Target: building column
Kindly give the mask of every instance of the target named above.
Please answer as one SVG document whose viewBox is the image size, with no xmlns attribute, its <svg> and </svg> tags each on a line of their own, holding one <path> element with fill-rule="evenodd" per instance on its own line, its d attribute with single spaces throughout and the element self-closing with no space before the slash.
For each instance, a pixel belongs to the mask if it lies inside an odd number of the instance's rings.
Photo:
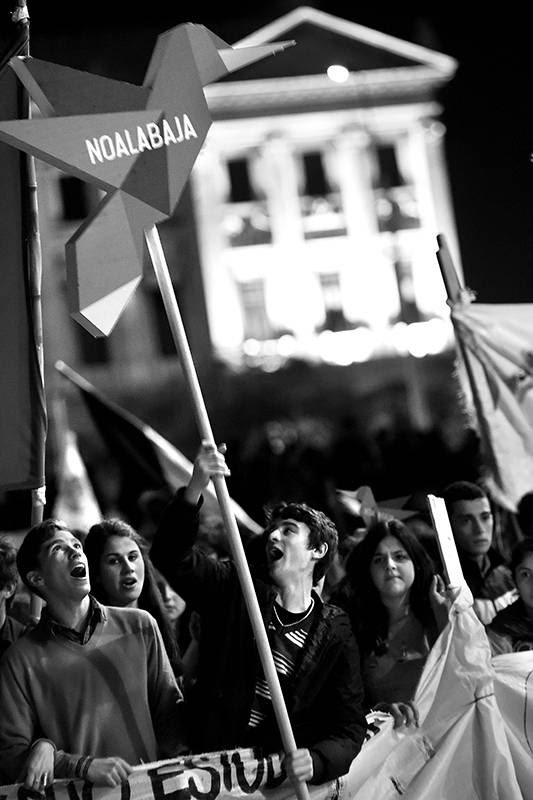
<svg viewBox="0 0 533 800">
<path fill-rule="evenodd" d="M 372 327 L 381 328 L 387 324 L 389 314 L 397 301 L 397 289 L 390 263 L 385 257 L 382 251 L 373 191 L 370 146 L 370 136 L 362 129 L 346 129 L 336 140 L 337 159 L 340 188 L 347 226 L 349 245 L 348 249 L 350 262 L 343 274 L 344 305 L 347 316 L 352 319 L 366 320 Z"/>
<path fill-rule="evenodd" d="M 442 122 L 434 119 L 428 119 L 423 122 L 425 151 L 430 185 L 433 191 L 433 199 L 435 210 L 436 225 L 439 233 L 443 233 L 446 237 L 461 280 L 463 276 L 460 252 L 452 201 L 444 145 L 446 128 Z"/>
<path fill-rule="evenodd" d="M 290 142 L 280 135 L 268 136 L 261 148 L 262 174 L 267 196 L 273 238 L 272 251 L 265 276 L 265 288 L 267 312 L 274 325 L 281 329 L 290 329 L 303 344 L 313 338 L 323 312 L 323 304 L 317 277 L 306 256 L 306 246 L 303 234 L 298 188 L 298 178 L 293 149 Z"/>
<path fill-rule="evenodd" d="M 456 265 L 462 277 L 459 248 L 444 150 L 444 138 L 446 129 L 443 123 L 433 118 L 427 118 L 419 121 L 417 125 L 412 127 L 406 144 L 408 161 L 408 170 L 413 180 L 418 200 L 420 218 L 423 226 L 432 236 L 432 248 L 436 249 L 436 235 L 442 233 L 446 236 Z"/>
<path fill-rule="evenodd" d="M 402 142 L 399 154 L 401 170 L 414 186 L 418 214 L 421 226 L 412 242 L 412 268 L 417 304 L 421 312 L 430 316 L 436 315 L 446 318 L 449 313 L 446 303 L 446 295 L 436 256 L 438 233 L 444 233 L 448 239 L 453 258 L 461 275 L 455 226 L 447 182 L 447 174 L 442 149 L 445 128 L 440 122 L 431 118 L 414 120 Z"/>
<path fill-rule="evenodd" d="M 211 339 L 214 350 L 222 354 L 228 351 L 240 350 L 243 339 L 243 325 L 241 305 L 237 287 L 226 257 L 227 243 L 223 229 L 224 208 L 228 195 L 228 181 L 223 162 L 218 153 L 211 149 L 205 149 L 197 160 L 193 169 L 191 179 L 191 187 L 198 238 L 198 246 L 204 286 L 206 306 Z"/>
</svg>

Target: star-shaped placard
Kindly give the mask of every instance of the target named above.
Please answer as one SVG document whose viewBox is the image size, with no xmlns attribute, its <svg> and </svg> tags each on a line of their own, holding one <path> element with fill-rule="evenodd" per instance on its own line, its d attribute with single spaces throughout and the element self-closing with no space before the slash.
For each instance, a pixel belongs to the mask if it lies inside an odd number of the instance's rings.
<svg viewBox="0 0 533 800">
<path fill-rule="evenodd" d="M 203 86 L 268 55 L 277 53 L 295 42 L 283 42 L 253 47 L 233 48 L 202 25 L 186 23 L 161 34 L 158 39 L 142 86 L 114 80 L 33 58 L 15 58 L 9 63 L 42 113 L 43 118 L 0 122 L 0 139 L 102 189 L 107 194 L 93 213 L 66 244 L 67 290 L 70 314 L 94 336 L 108 336 L 142 278 L 144 231 L 172 214 L 209 130 L 211 119 L 203 91 Z"/>
</svg>

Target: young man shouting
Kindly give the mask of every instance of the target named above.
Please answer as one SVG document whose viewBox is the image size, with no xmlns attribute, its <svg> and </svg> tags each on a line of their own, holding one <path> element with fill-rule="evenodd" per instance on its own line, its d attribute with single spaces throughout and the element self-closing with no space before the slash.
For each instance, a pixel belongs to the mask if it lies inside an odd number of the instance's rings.
<svg viewBox="0 0 533 800">
<path fill-rule="evenodd" d="M 271 512 L 265 532 L 257 543 L 261 558 L 252 570 L 254 586 L 266 629 L 297 746 L 296 752 L 284 757 L 285 772 L 291 779 L 319 784 L 345 774 L 362 746 L 367 726 L 362 709 L 362 689 L 358 651 L 347 616 L 339 608 L 323 603 L 315 587 L 320 583 L 337 548 L 337 532 L 332 522 L 322 513 L 302 503 L 280 503 Z M 191 742 L 194 752 L 201 752 L 254 746 L 266 753 L 278 751 L 282 746 L 267 683 L 264 676 L 234 562 L 212 559 L 195 546 L 202 492 L 213 475 L 229 475 L 223 454 L 207 443 L 199 449 L 189 484 L 178 491 L 165 512 L 152 543 L 151 558 L 177 592 L 199 613 L 201 621 L 200 651 L 195 685 L 186 699 L 191 725 Z"/>
</svg>

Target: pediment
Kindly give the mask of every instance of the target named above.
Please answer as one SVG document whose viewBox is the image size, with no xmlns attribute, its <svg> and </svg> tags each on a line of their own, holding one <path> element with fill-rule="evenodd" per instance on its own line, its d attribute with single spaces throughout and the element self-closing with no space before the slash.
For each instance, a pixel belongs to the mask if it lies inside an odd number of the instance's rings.
<svg viewBox="0 0 533 800">
<path fill-rule="evenodd" d="M 295 40 L 295 46 L 288 48 L 274 58 L 264 60 L 234 73 L 226 80 L 233 81 L 259 80 L 316 75 L 323 75 L 330 64 L 342 64 L 352 73 L 415 68 L 429 68 L 442 77 L 452 77 L 457 65 L 454 59 L 444 54 L 309 7 L 302 6 L 281 17 L 234 44 L 244 46 L 264 44 L 274 41 Z"/>
</svg>

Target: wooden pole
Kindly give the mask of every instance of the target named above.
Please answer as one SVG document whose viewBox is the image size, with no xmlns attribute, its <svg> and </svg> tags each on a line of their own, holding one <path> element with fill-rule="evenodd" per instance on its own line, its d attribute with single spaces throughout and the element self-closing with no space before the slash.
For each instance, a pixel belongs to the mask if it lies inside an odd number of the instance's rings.
<svg viewBox="0 0 533 800">
<path fill-rule="evenodd" d="M 37 184 L 34 158 L 30 155 L 20 154 L 22 179 L 21 184 L 23 201 L 22 216 L 22 224 L 31 297 L 32 311 L 33 345 L 36 350 L 41 381 L 44 385 L 43 337 L 41 304 L 42 256 L 38 219 Z M 25 0 L 18 0 L 12 18 L 25 32 L 25 42 L 18 55 L 26 56 L 30 55 L 29 38 L 29 15 Z M 44 484 L 31 490 L 31 526 L 40 523 L 43 519 L 46 488 Z M 31 119 L 31 105 L 28 92 L 19 83 L 20 103 L 19 118 L 24 119 Z M 39 619 L 42 608 L 42 600 L 36 595 L 32 593 L 31 597 L 30 614 L 35 621 Z M 38 457 L 43 466 L 42 473 L 44 477 L 45 440 L 39 443 L 40 452 Z"/>
<path fill-rule="evenodd" d="M 297 748 L 275 666 L 244 550 L 231 504 L 229 493 L 224 476 L 213 476 L 213 482 L 228 537 L 232 555 L 238 574 L 264 672 L 270 691 L 273 705 L 285 753 L 293 753 Z M 216 446 L 183 324 L 168 269 L 158 230 L 155 225 L 145 231 L 145 237 L 175 344 L 180 357 L 188 388 L 190 392 L 198 428 L 202 440 Z M 296 782 L 294 787 L 299 800 L 309 800 L 309 794 L 306 782 Z"/>
</svg>

